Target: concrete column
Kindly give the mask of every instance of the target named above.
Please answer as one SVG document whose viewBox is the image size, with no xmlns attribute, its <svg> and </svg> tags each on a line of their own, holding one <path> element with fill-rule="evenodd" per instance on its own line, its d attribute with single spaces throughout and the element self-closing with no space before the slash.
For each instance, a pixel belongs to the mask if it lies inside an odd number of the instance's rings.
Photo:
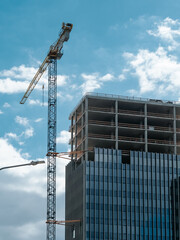
<svg viewBox="0 0 180 240">
<path fill-rule="evenodd" d="M 116 99 L 115 104 L 115 137 L 116 141 L 115 146 L 116 150 L 118 150 L 118 102 Z"/>
<path fill-rule="evenodd" d="M 74 115 L 75 125 L 75 144 L 74 142 L 75 146 L 75 152 L 77 149 L 77 110 L 76 110 Z M 76 156 L 75 159 L 77 156 L 77 154 L 74 155 Z"/>
<path fill-rule="evenodd" d="M 144 121 L 144 130 L 145 128 L 144 132 L 145 146 L 145 152 L 148 152 L 148 139 L 147 124 L 147 103 L 145 103 L 144 108 L 144 116 L 145 114 Z"/>
<path fill-rule="evenodd" d="M 84 136 L 84 128 L 83 130 L 84 122 L 84 113 L 83 115 L 84 111 L 84 100 L 81 105 L 82 118 L 81 119 L 81 130 L 82 128 L 81 133 L 81 139 L 83 142 Z M 84 145 L 83 147 L 84 143 L 84 141 L 81 147 L 81 150 L 84 150 Z M 84 160 L 84 156 L 83 154 L 82 160 Z"/>
<path fill-rule="evenodd" d="M 88 150 L 88 99 L 86 96 L 85 101 L 85 150 Z M 87 162 L 88 158 L 88 152 L 86 152 L 85 155 L 85 159 Z"/>
<path fill-rule="evenodd" d="M 74 149 L 73 148 L 73 116 L 72 114 L 71 121 L 71 153 Z M 73 160 L 73 153 L 71 156 L 71 160 Z"/>
<path fill-rule="evenodd" d="M 173 110 L 173 128 L 174 142 L 174 154 L 176 155 L 177 154 L 176 139 L 176 108 L 174 105 Z"/>
</svg>

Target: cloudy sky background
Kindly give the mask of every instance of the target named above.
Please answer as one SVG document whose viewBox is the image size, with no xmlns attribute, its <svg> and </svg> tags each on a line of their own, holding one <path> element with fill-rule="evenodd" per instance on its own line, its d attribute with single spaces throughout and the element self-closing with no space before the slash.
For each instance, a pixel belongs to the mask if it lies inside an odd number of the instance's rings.
<svg viewBox="0 0 180 240">
<path fill-rule="evenodd" d="M 85 92 L 96 92 L 139 97 L 164 99 L 178 101 L 180 97 L 180 24 L 179 14 L 180 4 L 178 0 L 171 1 L 153 0 L 146 1 L 122 0 L 115 0 L 111 1 L 105 0 L 93 1 L 81 0 L 52 1 L 42 0 L 13 0 L 0 1 L 0 115 L 0 167 L 27 162 L 31 160 L 46 160 L 47 144 L 47 72 L 42 78 L 27 102 L 23 105 L 18 104 L 27 87 L 47 53 L 50 46 L 58 37 L 62 22 L 70 22 L 74 24 L 69 41 L 64 46 L 64 55 L 58 63 L 58 117 L 57 140 L 57 152 L 68 151 L 69 125 L 68 116 Z M 35 167 L 27 167 L 0 171 L 0 240 L 33 240 L 45 239 L 46 233 L 46 166 L 39 165 Z M 57 159 L 57 220 L 64 220 L 64 172 L 67 160 Z M 57 239 L 64 240 L 64 230 L 63 226 L 57 226 Z M 42 106 L 42 84 L 45 84 L 45 99 L 44 106 Z"/>
</svg>

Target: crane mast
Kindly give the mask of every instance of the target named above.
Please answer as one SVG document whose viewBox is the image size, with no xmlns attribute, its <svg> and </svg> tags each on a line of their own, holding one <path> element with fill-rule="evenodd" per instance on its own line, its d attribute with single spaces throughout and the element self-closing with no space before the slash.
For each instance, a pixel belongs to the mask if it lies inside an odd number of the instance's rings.
<svg viewBox="0 0 180 240">
<path fill-rule="evenodd" d="M 56 226 L 53 221 L 56 221 L 56 155 L 54 154 L 56 151 L 56 136 L 57 114 L 57 62 L 63 55 L 62 51 L 63 43 L 69 39 L 69 35 L 72 29 L 73 25 L 69 23 L 62 23 L 62 29 L 57 40 L 54 44 L 50 46 L 49 52 L 29 85 L 20 103 L 20 104 L 24 104 L 27 99 L 33 90 L 48 66 L 48 126 L 47 149 L 48 154 L 47 157 L 47 222 L 48 220 L 47 229 L 47 240 L 56 240 Z"/>
<path fill-rule="evenodd" d="M 47 147 L 47 151 L 53 153 L 52 152 L 56 152 L 56 126 L 57 104 L 57 59 L 55 58 L 50 58 L 48 69 L 48 130 Z M 56 155 L 52 154 L 51 155 L 47 157 L 47 220 L 55 220 L 56 218 Z M 50 224 L 47 224 L 47 240 L 55 240 L 56 238 L 56 231 L 55 227 L 52 223 L 48 223 Z"/>
</svg>

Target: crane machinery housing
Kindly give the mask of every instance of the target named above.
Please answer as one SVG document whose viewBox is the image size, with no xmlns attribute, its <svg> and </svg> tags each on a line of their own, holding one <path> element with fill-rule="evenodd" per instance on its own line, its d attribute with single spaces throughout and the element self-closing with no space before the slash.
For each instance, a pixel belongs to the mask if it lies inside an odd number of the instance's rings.
<svg viewBox="0 0 180 240">
<path fill-rule="evenodd" d="M 50 46 L 49 51 L 46 57 L 36 73 L 34 77 L 30 83 L 20 103 L 20 104 L 24 104 L 45 71 L 48 66 L 48 127 L 47 150 L 48 154 L 47 159 L 47 222 L 48 220 L 47 229 L 47 240 L 56 240 L 56 224 L 52 223 L 56 220 L 56 154 L 54 154 L 56 151 L 56 141 L 57 109 L 57 60 L 61 59 L 63 52 L 62 54 L 63 43 L 69 39 L 69 36 L 73 26 L 71 23 L 63 23 L 61 31 L 59 37 L 55 43 Z"/>
</svg>

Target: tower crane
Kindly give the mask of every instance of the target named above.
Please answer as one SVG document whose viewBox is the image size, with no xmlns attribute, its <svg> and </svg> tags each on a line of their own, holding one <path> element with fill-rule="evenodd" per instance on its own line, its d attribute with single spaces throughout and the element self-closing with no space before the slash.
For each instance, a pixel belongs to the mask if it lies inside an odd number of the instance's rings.
<svg viewBox="0 0 180 240">
<path fill-rule="evenodd" d="M 47 148 L 47 152 L 50 153 L 56 152 L 56 127 L 57 121 L 56 123 L 57 107 L 57 60 L 61 59 L 63 52 L 62 54 L 63 43 L 69 39 L 69 36 L 73 26 L 71 23 L 63 23 L 62 28 L 57 41 L 50 46 L 48 53 L 46 57 L 33 78 L 19 104 L 24 104 L 45 71 L 48 66 L 48 129 Z M 53 223 L 56 221 L 56 156 L 53 154 L 49 154 L 47 157 L 47 221 L 49 221 L 47 225 L 47 240 L 56 240 L 56 224 Z"/>
</svg>

